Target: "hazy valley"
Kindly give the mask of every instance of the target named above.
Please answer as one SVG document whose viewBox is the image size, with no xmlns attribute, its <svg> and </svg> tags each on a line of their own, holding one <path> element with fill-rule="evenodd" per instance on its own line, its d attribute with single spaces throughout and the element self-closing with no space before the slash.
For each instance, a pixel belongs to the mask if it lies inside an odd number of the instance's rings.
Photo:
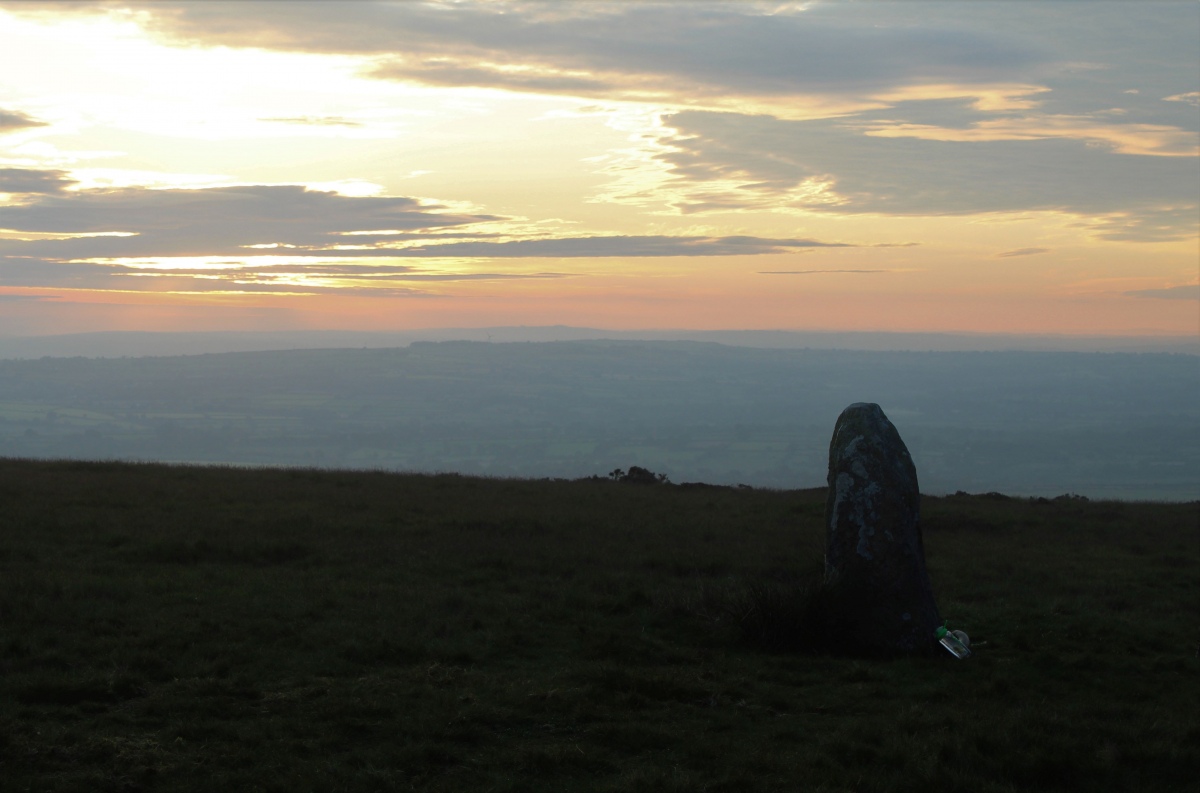
<svg viewBox="0 0 1200 793">
<path fill-rule="evenodd" d="M 419 342 L 400 348 L 299 350 L 129 358 L 51 358 L 0 361 L 0 456 L 132 460 L 459 472 L 500 476 L 576 478 L 639 465 L 681 481 L 787 488 L 819 486 L 824 482 L 828 436 L 840 409 L 857 400 L 881 403 L 912 451 L 925 492 L 987 491 L 1050 496 L 1070 492 L 1096 497 L 1191 500 L 1200 494 L 1200 359 L 1190 355 L 1149 353 L 1009 352 L 927 352 L 751 348 L 682 341 L 583 340 L 535 343 Z"/>
</svg>

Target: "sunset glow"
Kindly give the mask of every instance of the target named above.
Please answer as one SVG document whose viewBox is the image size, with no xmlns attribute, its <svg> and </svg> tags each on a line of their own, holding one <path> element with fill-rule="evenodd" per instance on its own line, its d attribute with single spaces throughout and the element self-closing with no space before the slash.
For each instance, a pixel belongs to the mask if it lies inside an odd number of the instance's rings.
<svg viewBox="0 0 1200 793">
<path fill-rule="evenodd" d="M 112 2 L 0 3 L 0 335 L 114 330 L 388 329 L 563 324 L 610 328 L 747 328 L 1141 335 L 1200 334 L 1200 7 L 1194 3 L 890 3 Z"/>
</svg>

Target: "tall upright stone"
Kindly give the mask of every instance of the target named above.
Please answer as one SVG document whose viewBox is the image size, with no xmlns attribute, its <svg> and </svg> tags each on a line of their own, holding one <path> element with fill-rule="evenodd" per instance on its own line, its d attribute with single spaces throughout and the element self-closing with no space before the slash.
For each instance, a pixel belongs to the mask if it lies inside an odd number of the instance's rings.
<svg viewBox="0 0 1200 793">
<path fill-rule="evenodd" d="M 837 420 L 830 445 L 826 515 L 826 578 L 831 584 L 842 636 L 852 650 L 888 655 L 932 652 L 936 645 L 935 631 L 941 622 L 926 567 L 920 523 L 920 497 L 915 466 L 899 433 L 876 403 L 856 403 L 846 407 Z"/>
</svg>

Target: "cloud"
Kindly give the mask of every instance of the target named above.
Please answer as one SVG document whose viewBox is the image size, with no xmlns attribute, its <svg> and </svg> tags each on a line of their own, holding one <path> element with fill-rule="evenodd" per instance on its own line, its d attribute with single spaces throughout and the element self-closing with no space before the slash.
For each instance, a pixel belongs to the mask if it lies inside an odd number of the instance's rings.
<svg viewBox="0 0 1200 793">
<path fill-rule="evenodd" d="M 475 257 L 558 257 L 565 258 L 588 257 L 650 257 L 756 255 L 783 253 L 798 249 L 825 247 L 852 247 L 844 243 L 831 243 L 808 239 L 783 239 L 742 236 L 713 237 L 691 236 L 605 236 L 490 242 L 470 242 L 429 245 L 403 249 L 399 253 L 406 256 Z"/>
<path fill-rule="evenodd" d="M 33 127 L 46 126 L 46 124 L 18 111 L 7 111 L 0 108 L 0 134 L 9 131 Z"/>
<path fill-rule="evenodd" d="M 919 6 L 913 10 L 823 4 L 786 9 L 762 3 L 694 3 L 360 2 L 354 4 L 295 2 L 233 3 L 156 1 L 112 4 L 138 8 L 141 25 L 170 42 L 371 57 L 370 76 L 442 86 L 464 86 L 724 108 L 770 106 L 778 114 L 836 114 L 853 107 L 879 106 L 877 96 L 919 83 L 956 83 L 994 94 L 995 86 L 1026 78 L 1060 57 L 1052 48 L 1033 45 L 1029 37 L 999 34 L 965 16 Z"/>
<path fill-rule="evenodd" d="M 314 126 L 362 127 L 362 123 L 338 116 L 304 116 L 302 117 L 290 117 L 262 118 L 261 121 L 267 122 Z"/>
<path fill-rule="evenodd" d="M 62 260 L 177 256 L 250 256 L 267 253 L 349 259 L 366 257 L 415 258 L 640 257 L 754 255 L 820 247 L 844 247 L 848 244 L 801 238 L 725 237 L 642 235 L 499 240 L 480 238 L 493 233 L 476 230 L 479 224 L 504 220 L 498 215 L 451 213 L 442 205 L 407 197 L 353 197 L 291 185 L 240 185 L 216 188 L 186 189 L 129 188 L 45 194 L 23 204 L 0 206 L 0 228 L 42 234 L 62 234 L 60 238 L 0 242 L 0 251 Z M 59 172 L 21 172 L 17 181 L 36 187 Z"/>
<path fill-rule="evenodd" d="M 1161 299 L 1200 300 L 1200 284 L 1191 284 L 1165 288 L 1127 291 L 1123 293 L 1130 297 Z"/>
<path fill-rule="evenodd" d="M 715 256 L 779 254 L 815 248 L 855 247 L 849 244 L 799 238 L 786 239 L 737 236 L 725 237 L 671 236 L 662 235 L 594 236 L 498 241 L 466 241 L 387 245 L 363 245 L 328 247 L 285 244 L 277 247 L 223 245 L 217 238 L 204 247 L 181 246 L 174 240 L 156 241 L 152 235 L 133 234 L 117 236 L 85 235 L 63 238 L 13 241 L 0 240 L 0 252 L 66 260 L 107 260 L 145 257 L 252 256 L 278 254 L 290 257 L 311 257 L 347 259 L 399 258 L 630 258 Z M 386 241 L 397 239 L 395 234 L 377 238 Z M 419 239 L 421 235 L 403 235 L 404 240 Z"/>
<path fill-rule="evenodd" d="M 776 275 L 797 275 L 828 274 L 832 273 L 841 274 L 868 274 L 902 272 L 897 270 L 881 269 L 815 269 L 813 270 L 768 271 L 759 271 L 759 274 Z"/>
<path fill-rule="evenodd" d="M 301 2 L 112 2 L 10 5 L 8 13 L 85 13 L 133 7 L 135 14 L 120 13 L 168 42 L 358 56 L 366 75 L 443 86 L 473 86 L 697 108 L 667 114 L 661 136 L 638 149 L 628 162 L 651 164 L 623 181 L 619 173 L 602 198 L 671 207 L 680 212 L 797 211 L 850 214 L 945 215 L 1047 211 L 1075 214 L 1103 239 L 1148 241 L 1193 238 L 1200 177 L 1195 84 L 1197 4 L 1142 3 L 1134 15 L 1123 4 L 1088 4 L 1087 13 L 1063 14 L 1063 5 L 967 3 L 710 3 L 358 2 L 350 4 Z M 453 241 L 463 255 L 528 256 L 650 255 L 667 246 L 691 256 L 726 245 L 710 239 L 664 243 L 633 237 L 617 239 Z M 233 236 L 230 246 L 283 242 L 325 252 L 333 244 L 316 217 L 309 238 L 268 219 Z M 353 256 L 461 255 L 413 237 L 407 253 L 386 253 L 387 241 L 375 240 Z M 355 123 L 338 115 L 269 118 L 274 123 L 336 127 Z M 184 227 L 138 234 L 141 244 L 181 243 Z"/>
<path fill-rule="evenodd" d="M 1169 206 L 1150 210 L 1115 211 L 1082 218 L 1074 225 L 1086 228 L 1099 237 L 1114 241 L 1149 242 L 1165 242 L 1182 239 L 1195 239 L 1197 230 L 1200 226 L 1200 206 L 1185 203 L 1181 206 L 1173 207 Z"/>
<path fill-rule="evenodd" d="M 413 294 L 413 283 L 546 279 L 572 277 L 568 273 L 475 271 L 457 264 L 452 268 L 402 264 L 394 260 L 677 257 L 776 254 L 849 244 L 812 239 L 729 236 L 612 235 L 521 239 L 501 236 L 499 215 L 454 213 L 441 204 L 408 197 L 358 197 L 288 185 L 245 185 L 191 189 L 122 188 L 63 191 L 55 187 L 66 178 L 58 171 L 18 171 L 8 181 L 25 189 L 23 203 L 0 205 L 0 227 L 14 233 L 0 242 L 0 286 L 147 291 L 318 294 Z"/>
<path fill-rule="evenodd" d="M 1200 204 L 1200 158 L 1111 154 L 1079 140 L 1053 139 L 963 142 L 857 135 L 854 121 L 834 119 L 799 121 L 741 114 L 683 111 L 663 119 L 673 133 L 664 137 L 652 157 L 667 169 L 668 178 L 648 188 L 616 196 L 616 200 L 638 203 L 666 202 L 682 213 L 741 210 L 799 210 L 840 214 L 961 215 L 1038 210 L 1070 213 L 1085 217 L 1094 234 L 1107 239 L 1152 240 L 1193 238 Z"/>
<path fill-rule="evenodd" d="M 573 95 L 614 97 L 620 93 L 618 80 L 597 78 L 583 72 L 573 73 L 538 67 L 515 67 L 505 64 L 482 64 L 464 65 L 438 57 L 413 63 L 406 60 L 392 60 L 369 70 L 368 74 L 376 78 L 413 81 L 436 86 L 503 88 L 507 90 L 542 93 L 564 93 Z"/>
<path fill-rule="evenodd" d="M 0 168 L 0 193 L 21 194 L 53 194 L 60 193 L 66 188 L 78 182 L 69 176 L 67 171 L 59 170 L 41 170 L 14 168 Z"/>
<path fill-rule="evenodd" d="M 93 13 L 110 10 L 126 23 L 132 19 L 168 43 L 359 56 L 367 76 L 444 86 L 482 87 L 805 118 L 830 117 L 921 100 L 960 99 L 977 114 L 1039 109 L 1051 116 L 1077 116 L 1109 109 L 1118 101 L 1143 124 L 1195 130 L 1196 120 L 1154 97 L 1185 101 L 1195 93 L 1197 6 L 1190 3 L 1142 3 L 1133 15 L 1124 4 L 1089 4 L 1087 13 L 1064 13 L 1061 3 L 906 3 L 640 2 L 541 3 L 522 0 L 401 2 L 190 2 L 174 0 L 96 0 L 71 4 L 16 3 L 8 13 Z"/>
<path fill-rule="evenodd" d="M 1004 258 L 1030 256 L 1049 252 L 1050 249 L 1034 247 L 1011 250 L 995 254 L 996 258 Z"/>
<path fill-rule="evenodd" d="M 730 237 L 682 237 L 633 235 L 557 238 L 522 240 L 411 244 L 403 246 L 321 247 L 242 248 L 236 251 L 212 249 L 212 255 L 240 255 L 248 257 L 261 253 L 282 253 L 289 256 L 353 259 L 387 258 L 454 259 L 531 258 L 635 258 L 717 256 L 779 254 L 820 247 L 854 247 L 843 243 L 825 243 L 814 240 Z M 75 254 L 63 258 L 88 259 L 109 259 L 177 255 L 146 250 L 146 244 L 136 237 L 106 237 L 90 236 L 60 240 L 36 240 L 23 243 L 42 251 Z M 84 256 L 89 249 L 96 255 Z M 200 255 L 196 250 L 186 255 Z"/>
<path fill-rule="evenodd" d="M 0 293 L 0 302 L 36 301 L 53 300 L 58 296 L 46 295 L 14 294 Z"/>
<path fill-rule="evenodd" d="M 902 123 L 874 124 L 864 131 L 866 135 L 892 138 L 909 137 L 935 141 L 956 142 L 1029 141 L 1059 138 L 1080 140 L 1102 144 L 1121 154 L 1192 157 L 1200 153 L 1200 143 L 1192 131 L 1173 126 L 1137 123 L 1113 123 L 1087 116 L 1053 115 L 1042 115 L 980 120 L 965 127 L 950 128 L 924 124 Z"/>
<path fill-rule="evenodd" d="M 244 246 L 279 244 L 328 248 L 345 242 L 344 233 L 362 231 L 420 231 L 445 229 L 498 220 L 499 216 L 450 212 L 442 205 L 407 197 L 353 197 L 291 185 L 239 185 L 200 189 L 151 189 L 134 187 L 108 190 L 86 190 L 41 196 L 24 204 L 0 206 L 0 228 L 31 232 L 71 234 L 125 232 L 134 236 L 38 241 L 34 243 L 58 258 L 121 256 L 200 256 L 245 253 Z"/>
<path fill-rule="evenodd" d="M 1193 92 L 1182 93 L 1171 96 L 1165 97 L 1163 101 L 1182 102 L 1196 107 L 1200 107 L 1200 91 L 1191 91 Z"/>
<path fill-rule="evenodd" d="M 423 284 L 475 281 L 543 280 L 573 277 L 569 274 L 549 272 L 527 273 L 474 272 L 449 272 L 409 266 L 363 266 L 333 262 L 292 262 L 285 264 L 261 263 L 255 257 L 245 261 L 207 262 L 208 266 L 180 266 L 168 259 L 160 262 L 129 260 L 122 262 L 61 262 L 0 256 L 0 287 L 47 288 L 125 292 L 150 291 L 158 293 L 318 294 L 365 295 L 385 297 L 435 295 L 418 285 Z M 20 299 L 34 299 L 20 294 Z"/>
</svg>

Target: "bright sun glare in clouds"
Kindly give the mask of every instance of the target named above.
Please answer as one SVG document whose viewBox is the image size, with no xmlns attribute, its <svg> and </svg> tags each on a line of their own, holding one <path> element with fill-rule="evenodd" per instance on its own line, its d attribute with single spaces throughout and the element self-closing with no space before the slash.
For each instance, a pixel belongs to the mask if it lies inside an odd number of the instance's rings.
<svg viewBox="0 0 1200 793">
<path fill-rule="evenodd" d="M 438 100 L 433 91 L 366 81 L 357 76 L 364 65 L 364 58 L 221 48 L 171 47 L 150 38 L 129 15 L 126 19 L 90 16 L 57 23 L 1 16 L 8 62 L 50 64 L 51 68 L 26 69 L 19 85 L 33 113 L 71 131 L 94 125 L 175 138 L 222 140 L 308 135 L 356 138 L 394 137 L 402 131 L 406 115 L 433 112 Z M 396 107 L 396 98 L 403 97 L 403 106 Z"/>
<path fill-rule="evenodd" d="M 467 324 L 587 324 L 633 327 L 749 327 L 1185 334 L 1197 331 L 1200 112 L 1194 106 L 1200 45 L 1179 31 L 1198 17 L 1197 7 L 1171 3 L 1095 9 L 1073 30 L 1044 21 L 1081 13 L 1078 4 L 941 5 L 936 30 L 915 5 L 863 4 L 816 4 L 764 21 L 753 4 L 567 4 L 540 6 L 483 4 L 167 3 L 96 10 L 85 4 L 0 7 L 0 71 L 10 76 L 0 88 L 0 294 L 87 301 L 89 294 L 132 294 L 154 281 L 153 294 L 257 305 L 304 295 L 308 321 L 343 328 Z M 34 300 L 21 304 L 31 333 L 55 330 Z M 1124 50 L 1102 46 L 1128 26 L 1143 28 Z M 441 309 L 410 310 L 413 296 L 438 297 Z"/>
</svg>

